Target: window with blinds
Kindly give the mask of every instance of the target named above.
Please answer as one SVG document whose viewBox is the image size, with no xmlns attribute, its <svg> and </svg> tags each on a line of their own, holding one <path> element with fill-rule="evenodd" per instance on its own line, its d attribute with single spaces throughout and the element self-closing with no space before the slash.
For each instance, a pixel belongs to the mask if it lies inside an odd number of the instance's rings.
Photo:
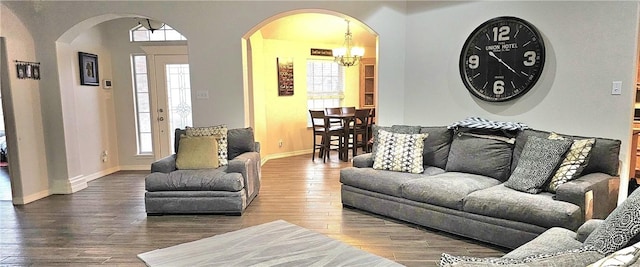
<svg viewBox="0 0 640 267">
<path fill-rule="evenodd" d="M 333 61 L 308 59 L 307 62 L 307 102 L 308 109 L 322 110 L 326 107 L 337 107 L 341 106 L 344 95 L 344 71 L 343 67 Z"/>
</svg>

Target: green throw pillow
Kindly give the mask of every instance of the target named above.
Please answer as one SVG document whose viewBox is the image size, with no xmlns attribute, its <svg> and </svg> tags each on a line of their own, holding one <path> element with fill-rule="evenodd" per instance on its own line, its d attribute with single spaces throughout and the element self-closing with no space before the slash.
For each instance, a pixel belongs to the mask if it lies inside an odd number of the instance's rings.
<svg viewBox="0 0 640 267">
<path fill-rule="evenodd" d="M 218 142 L 216 138 L 212 136 L 191 137 L 187 136 L 183 136 L 180 140 L 179 149 L 177 154 L 176 165 L 177 169 L 197 169 L 218 168 L 219 166 L 218 153 L 217 155 L 218 147 Z"/>
</svg>

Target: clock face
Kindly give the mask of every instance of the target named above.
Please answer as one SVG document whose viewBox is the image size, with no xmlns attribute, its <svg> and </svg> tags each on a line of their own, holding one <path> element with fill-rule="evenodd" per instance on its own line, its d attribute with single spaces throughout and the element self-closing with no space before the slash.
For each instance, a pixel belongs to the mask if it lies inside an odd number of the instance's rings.
<svg viewBox="0 0 640 267">
<path fill-rule="evenodd" d="M 542 73 L 545 57 L 545 51 L 543 39 L 534 26 L 521 19 L 513 17 L 498 17 L 485 22 L 475 29 L 465 42 L 460 58 L 460 74 L 465 85 L 472 94 L 483 100 L 495 102 L 511 100 L 523 95 L 533 87 Z"/>
</svg>

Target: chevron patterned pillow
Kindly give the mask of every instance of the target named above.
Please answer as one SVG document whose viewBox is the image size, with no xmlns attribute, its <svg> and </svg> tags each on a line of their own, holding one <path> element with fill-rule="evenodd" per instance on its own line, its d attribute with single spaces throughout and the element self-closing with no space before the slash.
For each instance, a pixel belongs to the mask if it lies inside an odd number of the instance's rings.
<svg viewBox="0 0 640 267">
<path fill-rule="evenodd" d="M 582 172 L 587 165 L 595 139 L 591 138 L 592 139 L 585 139 L 573 140 L 572 144 L 554 175 L 548 185 L 547 190 L 549 192 L 555 193 L 557 187 L 580 176 Z M 564 140 L 565 138 L 555 133 L 551 133 L 548 139 L 560 139 Z"/>
<path fill-rule="evenodd" d="M 423 162 L 423 156 L 424 140 L 429 134 L 405 134 L 393 133 L 380 129 L 378 132 L 378 148 L 374 155 L 374 162 L 373 169 L 415 173 L 421 173 L 424 171 Z"/>
</svg>

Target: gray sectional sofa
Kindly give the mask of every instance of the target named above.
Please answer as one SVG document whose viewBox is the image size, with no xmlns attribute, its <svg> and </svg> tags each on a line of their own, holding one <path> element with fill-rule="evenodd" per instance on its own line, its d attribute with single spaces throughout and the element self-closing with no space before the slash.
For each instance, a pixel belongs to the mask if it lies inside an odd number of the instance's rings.
<svg viewBox="0 0 640 267">
<path fill-rule="evenodd" d="M 353 160 L 353 166 L 342 169 L 340 174 L 342 203 L 346 207 L 351 207 L 471 238 L 508 248 L 515 248 L 533 239 L 549 228 L 560 227 L 575 231 L 588 219 L 604 218 L 616 207 L 619 182 L 618 174 L 620 141 L 603 138 L 595 138 L 588 162 L 580 177 L 557 187 L 556 193 L 544 192 L 532 194 L 514 190 L 504 185 L 516 167 L 527 139 L 531 136 L 547 138 L 550 132 L 529 129 L 510 133 L 515 143 L 511 144 L 498 140 L 459 132 L 442 127 L 395 126 L 387 128 L 392 131 L 420 133 L 428 133 L 423 149 L 424 173 L 415 174 L 373 169 L 373 153 L 356 156 Z M 579 139 L 584 137 L 561 135 L 570 139 Z"/>
<path fill-rule="evenodd" d="M 260 192 L 261 172 L 260 144 L 254 141 L 253 128 L 239 128 L 237 129 L 229 129 L 227 134 L 228 152 L 228 165 L 214 169 L 180 170 L 176 169 L 176 153 L 152 163 L 151 172 L 145 179 L 145 207 L 148 215 L 206 213 L 219 213 L 239 216 Z M 185 129 L 175 129 L 175 151 L 178 151 L 180 137 L 185 133 Z"/>
</svg>

